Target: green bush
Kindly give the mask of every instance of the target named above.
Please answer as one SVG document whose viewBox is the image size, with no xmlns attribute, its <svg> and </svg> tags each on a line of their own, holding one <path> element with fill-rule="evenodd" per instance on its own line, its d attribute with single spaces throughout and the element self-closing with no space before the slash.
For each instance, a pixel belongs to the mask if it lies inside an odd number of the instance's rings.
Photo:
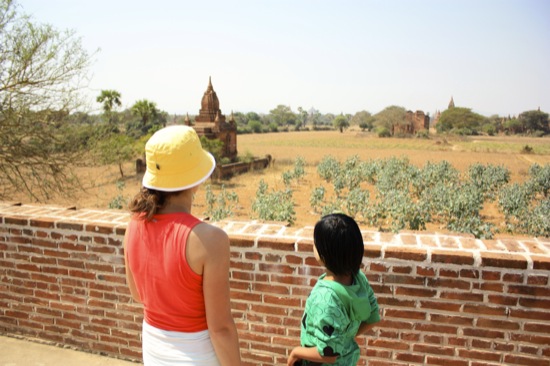
<svg viewBox="0 0 550 366">
<path fill-rule="evenodd" d="M 252 211 L 256 214 L 259 219 L 267 221 L 279 221 L 286 222 L 290 225 L 292 225 L 296 219 L 292 190 L 286 189 L 283 191 L 276 191 L 268 192 L 268 186 L 262 178 L 259 184 L 255 199 L 252 204 Z"/>
<path fill-rule="evenodd" d="M 206 199 L 207 209 L 205 214 L 210 217 L 210 220 L 215 221 L 219 221 L 224 219 L 233 215 L 233 211 L 235 208 L 239 200 L 238 195 L 234 192 L 226 192 L 224 185 L 221 186 L 221 190 L 219 194 L 215 195 L 212 191 L 211 185 L 206 185 Z"/>
</svg>

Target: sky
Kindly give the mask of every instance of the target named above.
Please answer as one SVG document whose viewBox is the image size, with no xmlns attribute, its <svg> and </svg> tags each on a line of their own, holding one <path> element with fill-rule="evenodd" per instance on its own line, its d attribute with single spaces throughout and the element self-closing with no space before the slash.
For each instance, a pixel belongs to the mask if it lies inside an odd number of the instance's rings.
<svg viewBox="0 0 550 366">
<path fill-rule="evenodd" d="M 452 96 L 457 107 L 465 107 L 483 115 L 513 116 L 525 111 L 538 109 L 550 113 L 550 1 L 545 0 L 165 0 L 17 0 L 23 12 L 32 16 L 37 22 L 50 24 L 61 30 L 74 30 L 93 59 L 90 71 L 89 96 L 92 101 L 102 90 L 111 89 L 121 92 L 123 108 L 129 108 L 138 100 L 145 99 L 155 102 L 158 108 L 171 114 L 197 114 L 210 76 L 223 113 L 240 112 L 266 113 L 282 104 L 297 112 L 298 107 L 308 110 L 315 108 L 322 113 L 351 114 L 365 110 L 373 114 L 393 105 L 432 114 L 446 109 Z M 90 105 L 99 111 L 101 106 L 94 102 Z"/>
</svg>

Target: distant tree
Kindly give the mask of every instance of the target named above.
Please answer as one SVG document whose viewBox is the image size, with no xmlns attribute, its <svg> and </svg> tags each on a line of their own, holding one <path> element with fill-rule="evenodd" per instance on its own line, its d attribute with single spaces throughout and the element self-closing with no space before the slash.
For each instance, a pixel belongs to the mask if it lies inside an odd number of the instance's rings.
<svg viewBox="0 0 550 366">
<path fill-rule="evenodd" d="M 306 126 L 308 118 L 308 112 L 303 109 L 302 107 L 298 107 L 297 121 L 296 126 L 297 129 L 301 129 L 301 128 Z"/>
<path fill-rule="evenodd" d="M 118 91 L 114 90 L 102 90 L 100 94 L 96 99 L 97 102 L 102 104 L 104 113 L 110 114 L 116 106 L 121 106 L 121 95 Z"/>
<path fill-rule="evenodd" d="M 549 119 L 549 115 L 539 110 L 533 110 L 529 111 L 523 112 L 518 116 L 519 123 L 523 126 L 523 130 L 527 133 L 532 134 L 538 132 L 544 134 L 550 133 Z"/>
<path fill-rule="evenodd" d="M 313 108 L 311 108 L 308 112 L 308 117 L 307 121 L 312 125 L 313 129 L 316 129 L 317 125 L 320 124 L 321 120 L 321 114 L 317 109 Z"/>
<path fill-rule="evenodd" d="M 142 100 L 138 100 L 131 108 L 133 114 L 139 117 L 141 121 L 142 125 L 146 125 L 158 115 L 159 111 L 156 106 L 156 103 L 144 99 Z"/>
<path fill-rule="evenodd" d="M 338 116 L 333 120 L 333 126 L 341 132 L 339 133 L 343 133 L 344 129 L 348 128 L 350 124 L 349 123 L 348 119 L 343 115 L 342 114 Z"/>
<path fill-rule="evenodd" d="M 515 134 L 522 133 L 523 131 L 523 126 L 520 121 L 516 118 L 515 118 L 508 120 L 503 124 L 503 128 L 506 132 L 508 134 Z"/>
<path fill-rule="evenodd" d="M 97 102 L 102 104 L 103 109 L 104 113 L 104 118 L 107 124 L 106 128 L 103 128 L 102 135 L 107 135 L 111 133 L 119 133 L 118 124 L 118 120 L 117 115 L 113 113 L 113 109 L 117 106 L 121 106 L 121 96 L 119 92 L 114 90 L 102 90 L 100 94 L 96 99 Z"/>
<path fill-rule="evenodd" d="M 449 132 L 468 135 L 478 134 L 481 126 L 483 125 L 486 118 L 478 114 L 471 111 L 471 109 L 460 107 L 453 107 L 455 108 L 448 109 L 441 113 L 440 119 L 436 126 L 438 133 Z"/>
<path fill-rule="evenodd" d="M 287 126 L 296 124 L 296 115 L 292 111 L 289 106 L 282 105 L 278 105 L 275 109 L 270 110 L 270 117 L 271 121 L 275 123 L 279 126 Z"/>
<path fill-rule="evenodd" d="M 263 132 L 263 127 L 261 122 L 257 120 L 249 120 L 247 126 L 250 131 L 254 133 L 259 133 Z"/>
<path fill-rule="evenodd" d="M 127 133 L 131 136 L 136 137 L 140 137 L 153 130 L 160 129 L 166 125 L 168 114 L 165 112 L 161 111 L 156 107 L 156 103 L 144 99 L 136 102 L 131 108 L 132 115 L 140 118 L 137 122 L 133 121 L 127 124 Z"/>
<path fill-rule="evenodd" d="M 124 163 L 134 158 L 138 151 L 135 145 L 135 140 L 128 136 L 120 134 L 112 134 L 107 138 L 99 141 L 97 145 L 97 152 L 102 164 L 117 164 L 122 178 L 124 177 L 123 166 Z"/>
<path fill-rule="evenodd" d="M 384 136 L 393 135 L 394 126 L 401 125 L 406 123 L 406 112 L 405 108 L 397 106 L 390 106 L 373 116 L 373 126 L 375 126 L 379 135 L 383 134 Z"/>
<path fill-rule="evenodd" d="M 200 139 L 202 147 L 213 155 L 217 163 L 220 164 L 224 163 L 222 160 L 223 149 L 224 145 L 222 141 L 218 139 L 210 139 L 204 136 L 200 136 Z"/>
<path fill-rule="evenodd" d="M 320 124 L 329 126 L 333 125 L 333 122 L 336 117 L 334 114 L 330 113 L 325 113 L 327 114 L 321 115 L 320 122 Z"/>
<path fill-rule="evenodd" d="M 71 188 L 78 187 L 78 180 L 72 173 L 76 164 L 80 163 L 79 156 L 81 146 L 75 143 L 73 134 L 76 130 L 70 127 L 68 116 L 81 106 L 82 99 L 81 90 L 86 86 L 90 57 L 83 47 L 80 39 L 71 31 L 60 31 L 49 25 L 41 24 L 21 12 L 17 2 L 10 0 L 0 0 L 0 197 L 5 198 L 15 191 L 27 193 L 33 200 L 41 201 L 59 193 L 67 194 Z"/>
<path fill-rule="evenodd" d="M 368 130 L 372 129 L 374 123 L 374 119 L 369 111 L 359 111 L 352 116 L 350 120 L 350 124 L 352 125 L 356 125 L 358 126 L 363 130 L 367 129 Z"/>
</svg>

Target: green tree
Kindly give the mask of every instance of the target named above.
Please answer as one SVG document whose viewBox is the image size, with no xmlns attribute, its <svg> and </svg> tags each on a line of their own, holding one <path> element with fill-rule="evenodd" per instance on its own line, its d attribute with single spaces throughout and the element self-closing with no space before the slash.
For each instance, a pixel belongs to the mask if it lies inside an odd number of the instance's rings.
<svg viewBox="0 0 550 366">
<path fill-rule="evenodd" d="M 97 147 L 97 152 L 102 164 L 117 164 L 122 178 L 124 177 L 123 166 L 124 163 L 132 159 L 138 152 L 138 151 L 135 145 L 135 140 L 128 136 L 120 134 L 113 134 L 107 138 L 99 141 Z"/>
<path fill-rule="evenodd" d="M 121 95 L 118 91 L 114 90 L 102 90 L 100 94 L 95 100 L 103 105 L 103 109 L 106 114 L 110 114 L 116 106 L 121 106 Z"/>
<path fill-rule="evenodd" d="M 139 117 L 139 121 L 135 122 L 134 120 L 127 125 L 127 133 L 134 137 L 140 137 L 146 134 L 152 129 L 158 129 L 163 127 L 166 125 L 167 117 L 167 113 L 159 110 L 154 102 L 144 99 L 142 100 L 138 100 L 131 108 L 132 115 Z"/>
<path fill-rule="evenodd" d="M 527 133 L 531 134 L 540 131 L 540 133 L 545 134 L 550 133 L 549 119 L 549 115 L 539 110 L 533 110 L 531 111 L 522 112 L 518 117 L 519 122 L 523 126 L 523 130 Z"/>
<path fill-rule="evenodd" d="M 202 144 L 203 149 L 211 153 L 214 157 L 218 165 L 219 164 L 223 164 L 222 159 L 223 149 L 224 145 L 223 142 L 218 139 L 210 139 L 205 136 L 200 136 L 201 146 Z"/>
<path fill-rule="evenodd" d="M 296 128 L 299 129 L 305 127 L 307 123 L 308 117 L 308 112 L 301 107 L 298 107 L 297 121 Z"/>
<path fill-rule="evenodd" d="M 523 131 L 523 127 L 521 123 L 518 119 L 514 118 L 513 119 L 507 120 L 503 125 L 504 130 L 509 134 L 515 134 L 522 133 Z"/>
<path fill-rule="evenodd" d="M 282 105 L 278 105 L 275 109 L 270 110 L 270 119 L 274 122 L 279 126 L 283 126 L 294 125 L 296 124 L 296 116 L 289 106 Z"/>
<path fill-rule="evenodd" d="M 96 99 L 97 102 L 102 104 L 104 112 L 104 117 L 107 123 L 106 130 L 99 134 L 102 135 L 107 135 L 111 133 L 119 133 L 118 124 L 118 120 L 117 115 L 113 113 L 113 109 L 117 106 L 121 106 L 121 95 L 118 91 L 112 90 L 102 90 L 100 94 Z"/>
<path fill-rule="evenodd" d="M 368 130 L 372 129 L 374 121 L 374 119 L 369 111 L 359 111 L 352 116 L 350 120 L 350 124 L 360 126 L 364 131 L 364 129 L 368 129 Z"/>
<path fill-rule="evenodd" d="M 406 123 L 406 112 L 405 108 L 397 106 L 390 106 L 373 116 L 374 117 L 373 124 L 379 134 L 383 133 L 385 135 L 393 135 L 394 126 L 401 125 Z"/>
<path fill-rule="evenodd" d="M 60 31 L 49 25 L 39 23 L 30 17 L 22 13 L 17 3 L 11 0 L 0 0 L 0 188 L 0 197 L 7 197 L 14 191 L 26 191 L 32 199 L 39 201 L 59 193 L 67 194 L 71 188 L 78 187 L 78 181 L 72 173 L 75 165 L 79 163 L 79 146 L 74 143 L 72 134 L 75 130 L 70 128 L 68 121 L 69 114 L 82 105 L 81 91 L 86 85 L 91 56 L 82 48 L 81 40 L 71 31 Z"/>
<path fill-rule="evenodd" d="M 156 106 L 156 103 L 144 99 L 142 100 L 138 100 L 131 108 L 133 114 L 139 117 L 142 125 L 145 126 L 156 117 L 160 113 Z"/>
<path fill-rule="evenodd" d="M 339 133 L 343 133 L 344 129 L 348 128 L 349 126 L 349 122 L 347 118 L 343 115 L 342 114 L 338 116 L 333 120 L 333 126 L 341 132 Z"/>
<path fill-rule="evenodd" d="M 321 114 L 317 109 L 313 108 L 311 108 L 308 112 L 308 116 L 307 120 L 312 126 L 314 130 L 315 130 L 320 123 L 321 121 Z"/>
<path fill-rule="evenodd" d="M 438 133 L 447 132 L 453 132 L 461 134 L 470 135 L 478 133 L 485 120 L 483 116 L 471 111 L 469 108 L 455 107 L 454 108 L 448 109 L 441 113 L 440 119 L 436 126 Z"/>
</svg>

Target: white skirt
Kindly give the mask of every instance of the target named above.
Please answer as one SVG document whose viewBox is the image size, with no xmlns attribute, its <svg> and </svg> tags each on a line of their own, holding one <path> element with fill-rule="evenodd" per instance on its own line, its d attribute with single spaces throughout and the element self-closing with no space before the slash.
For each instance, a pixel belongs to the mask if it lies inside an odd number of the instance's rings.
<svg viewBox="0 0 550 366">
<path fill-rule="evenodd" d="M 142 341 L 143 361 L 145 366 L 182 366 L 186 365 L 191 366 L 220 366 L 207 330 L 191 333 L 161 330 L 148 324 L 144 321 L 143 324 Z"/>
</svg>

